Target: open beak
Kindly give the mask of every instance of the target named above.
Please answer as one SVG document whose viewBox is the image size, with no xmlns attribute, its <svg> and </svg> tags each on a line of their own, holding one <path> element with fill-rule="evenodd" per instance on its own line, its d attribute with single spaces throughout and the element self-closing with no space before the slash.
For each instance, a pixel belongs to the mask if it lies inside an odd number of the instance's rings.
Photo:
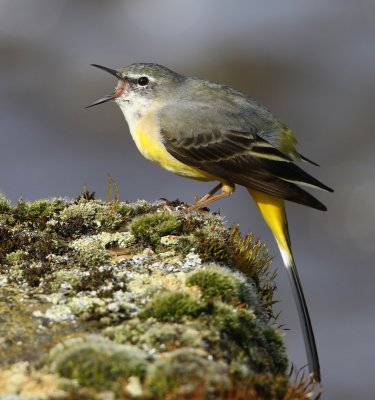
<svg viewBox="0 0 375 400">
<path fill-rule="evenodd" d="M 114 93 L 105 96 L 101 98 L 85 108 L 89 108 L 109 101 L 121 96 L 124 91 L 125 87 L 125 78 L 122 77 L 118 71 L 96 64 L 90 64 L 95 67 L 103 70 L 113 75 L 119 79 L 119 82 Z"/>
</svg>

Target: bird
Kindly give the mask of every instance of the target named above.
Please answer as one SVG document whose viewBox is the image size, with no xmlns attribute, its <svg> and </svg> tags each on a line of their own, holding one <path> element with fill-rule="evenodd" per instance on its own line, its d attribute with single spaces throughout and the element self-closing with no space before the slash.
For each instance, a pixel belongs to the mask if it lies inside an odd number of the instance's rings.
<svg viewBox="0 0 375 400">
<path fill-rule="evenodd" d="M 236 184 L 245 187 L 255 202 L 266 223 L 272 232 L 280 251 L 290 281 L 303 335 L 310 375 L 314 381 L 321 382 L 320 363 L 311 320 L 292 250 L 285 207 L 286 200 L 323 211 L 328 210 L 321 202 L 300 186 L 306 186 L 332 192 L 333 190 L 303 170 L 297 163 L 302 162 L 318 165 L 297 151 L 297 140 L 293 131 L 253 98 L 229 86 L 193 77 L 184 76 L 164 66 L 153 63 L 135 63 L 123 68 L 113 69 L 96 64 L 90 64 L 118 78 L 118 82 L 114 92 L 99 99 L 86 108 L 113 100 L 120 108 L 126 120 L 132 137 L 138 149 L 144 157 L 177 175 L 202 181 L 217 181 L 217 185 L 191 207 L 196 210 L 203 208 L 209 204 L 233 194 Z"/>
</svg>

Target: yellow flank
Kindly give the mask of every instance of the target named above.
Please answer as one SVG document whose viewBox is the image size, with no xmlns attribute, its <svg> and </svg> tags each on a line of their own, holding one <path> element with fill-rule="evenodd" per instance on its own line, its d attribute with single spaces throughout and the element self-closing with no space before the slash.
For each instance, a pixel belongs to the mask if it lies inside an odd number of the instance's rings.
<svg viewBox="0 0 375 400">
<path fill-rule="evenodd" d="M 289 242 L 289 237 L 284 203 L 283 199 L 266 194 L 252 189 L 248 189 L 249 193 L 253 198 L 257 205 L 262 215 L 272 232 L 281 248 L 288 253 L 291 254 Z"/>
<path fill-rule="evenodd" d="M 204 181 L 219 180 L 215 177 L 197 168 L 186 165 L 174 158 L 166 149 L 161 138 L 159 125 L 156 120 L 155 114 L 152 109 L 147 114 L 141 117 L 135 122 L 134 127 L 131 131 L 132 136 L 139 150 L 144 157 L 156 163 L 162 167 L 178 175 Z"/>
</svg>

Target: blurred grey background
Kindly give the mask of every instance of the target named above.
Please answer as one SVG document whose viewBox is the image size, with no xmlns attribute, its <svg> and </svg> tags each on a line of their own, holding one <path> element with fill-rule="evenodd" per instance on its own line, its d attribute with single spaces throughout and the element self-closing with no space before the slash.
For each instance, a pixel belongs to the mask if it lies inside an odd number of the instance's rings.
<svg viewBox="0 0 375 400">
<path fill-rule="evenodd" d="M 194 194 L 203 195 L 212 186 L 177 177 L 154 166 L 138 153 L 129 135 L 122 113 L 113 103 L 87 110 L 83 108 L 103 95 L 112 92 L 116 82 L 111 76 L 89 66 L 92 62 L 115 68 L 135 62 L 158 62 L 184 74 L 193 75 L 231 85 L 257 98 L 298 134 L 301 153 L 321 164 L 321 168 L 308 167 L 309 171 L 336 190 L 334 194 L 316 193 L 329 208 L 326 214 L 289 203 L 288 209 L 292 239 L 312 318 L 320 353 L 325 394 L 326 399 L 373 399 L 375 350 L 374 293 L 375 268 L 374 264 L 375 164 L 374 150 L 375 54 L 375 2 L 368 0 L 347 1 L 255 0 L 224 1 L 212 0 L 107 1 L 99 0 L 0 0 L 0 191 L 13 201 L 21 197 L 28 200 L 61 196 L 76 197 L 86 185 L 104 199 L 109 173 L 119 182 L 121 200 L 178 198 L 191 202 Z M 275 243 L 246 192 L 239 188 L 233 197 L 214 205 L 213 210 L 220 209 L 229 223 L 239 222 L 244 233 L 251 230 L 268 244 L 279 272 L 277 297 L 281 302 L 276 306 L 282 313 L 279 321 L 287 326 L 286 339 L 291 358 L 298 368 L 305 364 L 305 354 L 295 308 L 289 287 Z"/>
</svg>

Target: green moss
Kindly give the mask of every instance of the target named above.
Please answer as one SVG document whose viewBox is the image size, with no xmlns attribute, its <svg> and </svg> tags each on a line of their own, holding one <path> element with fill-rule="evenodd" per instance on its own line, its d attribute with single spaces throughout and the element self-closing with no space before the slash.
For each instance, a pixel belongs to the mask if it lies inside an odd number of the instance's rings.
<svg viewBox="0 0 375 400">
<path fill-rule="evenodd" d="M 244 361 L 248 368 L 255 372 L 285 373 L 288 364 L 283 343 L 280 337 L 276 332 L 270 335 L 271 328 L 262 324 L 250 310 L 241 308 L 236 309 L 231 306 L 223 304 L 215 304 L 212 314 L 211 321 L 216 329 L 219 331 L 222 338 L 230 338 L 226 341 L 228 346 L 227 350 L 231 355 L 233 360 L 239 359 L 243 356 L 245 357 Z M 233 369 L 237 369 L 237 365 L 233 365 Z"/>
<path fill-rule="evenodd" d="M 99 202 L 94 200 L 92 201 L 88 201 L 81 199 L 76 204 L 72 204 L 65 208 L 59 215 L 59 216 L 48 222 L 53 225 L 54 229 L 60 236 L 68 238 L 69 237 L 76 238 L 83 234 L 92 233 L 96 232 L 100 226 L 100 222 L 96 218 L 97 214 L 101 207 Z M 104 215 L 104 209 L 100 212 Z M 107 207 L 103 206 L 105 210 Z"/>
<path fill-rule="evenodd" d="M 99 246 L 95 241 L 91 241 L 88 239 L 85 245 L 74 243 L 71 244 L 71 247 L 75 249 L 77 253 L 77 259 L 82 265 L 87 267 L 94 266 L 98 266 L 106 263 L 109 258 L 108 252 L 103 248 Z"/>
<path fill-rule="evenodd" d="M 265 350 L 269 353 L 275 370 L 282 374 L 286 371 L 288 364 L 288 360 L 286 355 L 285 348 L 282 336 L 277 331 L 274 327 L 268 326 L 264 328 L 262 333 L 264 337 Z"/>
<path fill-rule="evenodd" d="M 242 239 L 238 226 L 233 226 L 227 239 L 227 243 L 230 249 L 230 258 L 229 265 L 236 270 L 241 272 L 254 284 L 260 300 L 260 304 L 264 312 L 271 318 L 273 317 L 272 307 L 274 303 L 273 297 L 276 287 L 275 283 L 276 271 L 271 271 L 270 267 L 272 258 L 268 255 L 267 247 L 258 240 L 255 240 L 251 232 Z"/>
<path fill-rule="evenodd" d="M 228 229 L 223 226 L 222 221 L 210 220 L 206 221 L 202 228 L 194 231 L 193 233 L 196 250 L 202 261 L 209 262 L 224 263 L 236 271 L 240 271 L 252 281 L 258 293 L 263 310 L 271 317 L 273 316 L 272 311 L 272 307 L 274 303 L 273 296 L 275 289 L 275 280 L 276 272 L 270 271 L 271 259 L 268 254 L 267 249 L 259 240 L 255 240 L 253 234 L 249 234 L 243 239 L 237 225 Z"/>
<path fill-rule="evenodd" d="M 227 377 L 227 372 L 225 366 L 216 362 L 208 360 L 208 354 L 201 350 L 196 350 L 183 348 L 170 353 L 165 357 L 161 358 L 149 369 L 146 377 L 145 386 L 150 398 L 154 399 L 177 398 L 194 398 L 194 394 L 199 392 L 203 393 L 210 398 L 215 398 L 215 392 L 229 384 Z M 202 399 L 207 397 L 197 397 Z"/>
<path fill-rule="evenodd" d="M 81 199 L 74 203 L 64 208 L 60 214 L 50 221 L 50 225 L 54 227 L 54 230 L 64 237 L 69 238 L 76 238 L 84 234 L 93 234 L 105 230 L 114 230 L 118 229 L 125 224 L 125 219 L 121 211 L 127 206 L 122 203 L 102 202 L 98 200 L 89 200 Z"/>
<path fill-rule="evenodd" d="M 177 235 L 181 233 L 182 229 L 182 223 L 176 215 L 164 213 L 154 213 L 137 217 L 130 223 L 129 228 L 133 235 L 139 240 L 142 240 L 146 244 L 151 245 L 154 249 L 160 242 L 160 238 L 167 235 Z"/>
<path fill-rule="evenodd" d="M 27 202 L 20 200 L 14 208 L 13 213 L 17 220 L 25 221 L 38 222 L 44 222 L 50 217 L 54 214 L 59 212 L 66 207 L 66 202 L 60 198 L 55 200 L 39 200 L 32 202 Z"/>
<path fill-rule="evenodd" d="M 188 293 L 173 291 L 165 291 L 155 295 L 152 300 L 138 316 L 143 319 L 153 317 L 160 321 L 174 321 L 176 322 L 181 320 L 185 317 L 196 317 L 201 314 L 204 308 L 203 304 Z"/>
<path fill-rule="evenodd" d="M 268 254 L 267 249 L 259 240 L 255 240 L 253 234 L 249 234 L 242 239 L 238 226 L 234 226 L 229 229 L 224 227 L 221 220 L 208 219 L 201 229 L 196 230 L 193 232 L 195 248 L 202 261 L 209 262 L 224 263 L 236 271 L 240 271 L 252 281 L 259 295 L 263 309 L 269 316 L 273 316 L 272 311 L 272 307 L 274 303 L 273 296 L 275 289 L 275 279 L 276 273 L 270 271 L 271 259 Z M 245 285 L 238 289 L 242 292 L 241 297 L 247 297 Z"/>
<path fill-rule="evenodd" d="M 12 252 L 7 254 L 5 258 L 5 262 L 11 265 L 14 265 L 19 264 L 25 259 L 27 255 L 28 254 L 21 250 L 16 250 L 18 251 Z"/>
<path fill-rule="evenodd" d="M 124 381 L 131 376 L 143 377 L 145 373 L 147 365 L 145 353 L 133 346 L 121 345 L 105 340 L 99 336 L 89 336 L 74 339 L 58 345 L 51 350 L 49 362 L 51 366 L 52 371 L 58 373 L 63 377 L 77 380 L 81 386 L 93 387 L 99 389 L 116 389 L 117 384 L 121 381 Z"/>
<path fill-rule="evenodd" d="M 200 269 L 190 275 L 187 279 L 186 284 L 189 286 L 198 286 L 200 289 L 205 300 L 210 300 L 219 299 L 225 302 L 228 302 L 238 300 L 238 296 L 239 292 L 238 288 L 240 283 L 232 274 L 224 272 L 226 270 L 215 268 L 209 268 L 205 269 Z"/>
<path fill-rule="evenodd" d="M 159 324 L 161 323 L 152 325 L 150 328 L 140 339 L 151 346 L 161 351 L 171 351 L 176 349 L 176 347 L 202 348 L 203 344 L 200 331 L 193 327 L 187 326 L 186 324 L 170 323 Z"/>
<path fill-rule="evenodd" d="M 48 280 L 49 288 L 51 292 L 56 292 L 64 285 L 70 285 L 72 289 L 76 288 L 77 286 L 81 284 L 82 274 L 77 269 L 67 270 L 62 270 L 56 271 L 51 274 Z"/>
<path fill-rule="evenodd" d="M 154 212 L 157 210 L 157 206 L 155 204 L 149 203 L 143 200 L 138 200 L 137 202 L 133 203 L 120 203 L 119 202 L 117 211 L 124 219 L 128 219 L 133 218 L 139 215 L 147 213 Z"/>
<path fill-rule="evenodd" d="M 0 192 L 0 214 L 4 214 L 9 212 L 11 209 L 11 205 L 9 200 L 7 200 Z"/>
<path fill-rule="evenodd" d="M 207 230 L 201 230 L 194 233 L 197 243 L 197 251 L 200 256 L 204 262 L 228 262 L 230 259 L 230 250 L 226 242 L 225 237 L 221 236 L 218 232 L 213 233 Z"/>
<path fill-rule="evenodd" d="M 129 321 L 126 321 L 119 325 L 107 328 L 103 334 L 118 343 L 127 343 L 150 349 L 156 349 L 161 352 L 176 350 L 177 347 L 202 348 L 202 333 L 199 329 L 199 323 L 192 326 L 187 326 L 187 324 L 160 322 L 153 318 L 148 318 L 146 321 L 135 318 Z"/>
<path fill-rule="evenodd" d="M 213 264 L 199 269 L 188 276 L 186 280 L 186 286 L 198 286 L 202 294 L 203 299 L 209 302 L 217 300 L 236 306 L 241 305 L 251 307 L 256 312 L 259 317 L 264 317 L 264 315 L 259 307 L 258 301 L 254 287 L 240 274 L 236 274 L 225 268 L 216 266 Z"/>
<path fill-rule="evenodd" d="M 141 338 L 144 334 L 156 324 L 159 322 L 153 318 L 149 318 L 145 320 L 142 320 L 138 318 L 133 318 L 132 320 L 126 321 L 119 325 L 115 326 L 107 327 L 103 333 L 104 335 L 117 343 L 126 344 L 138 345 L 142 343 Z"/>
<path fill-rule="evenodd" d="M 38 285 L 39 278 L 43 278 L 44 274 L 51 272 L 53 265 L 54 255 L 58 256 L 66 251 L 66 243 L 60 240 L 56 234 L 45 229 L 37 230 L 19 223 L 12 227 L 8 227 L 0 228 L 0 236 L 3 232 L 7 240 L 0 241 L 0 272 L 2 267 L 10 272 L 10 279 L 14 274 L 15 270 L 14 266 L 18 266 L 20 273 L 26 281 L 34 287 Z"/>
<path fill-rule="evenodd" d="M 185 236 L 180 236 L 178 241 L 172 247 L 175 252 L 184 256 L 193 251 L 196 252 L 197 247 L 198 243 L 193 235 L 187 235 Z"/>
</svg>

